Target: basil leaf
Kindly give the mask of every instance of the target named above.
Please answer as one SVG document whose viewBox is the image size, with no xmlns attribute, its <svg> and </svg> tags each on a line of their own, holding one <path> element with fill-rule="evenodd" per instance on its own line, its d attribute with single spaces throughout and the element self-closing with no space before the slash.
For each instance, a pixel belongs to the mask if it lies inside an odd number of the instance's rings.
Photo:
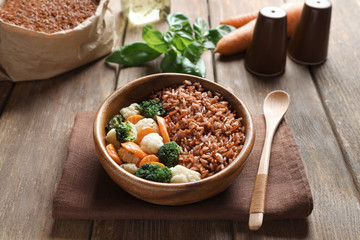
<svg viewBox="0 0 360 240">
<path fill-rule="evenodd" d="M 198 76 L 203 77 L 207 76 L 206 75 L 206 66 L 204 60 L 201 58 L 199 58 L 198 62 L 196 64 L 196 73 L 198 73 Z"/>
<path fill-rule="evenodd" d="M 182 63 L 182 73 L 184 73 L 198 76 L 203 77 L 205 77 L 206 73 L 206 69 L 205 64 L 202 58 L 199 58 L 197 62 L 195 64 L 188 59 L 184 57 Z"/>
<path fill-rule="evenodd" d="M 167 48 L 168 48 L 165 41 L 164 40 L 161 32 L 157 30 L 155 30 L 153 25 L 145 25 L 143 29 L 142 37 L 149 47 L 150 47 L 159 52 L 163 53 L 167 53 Z"/>
<path fill-rule="evenodd" d="M 207 24 L 203 19 L 199 17 L 199 18 L 196 19 L 193 25 L 194 26 L 193 28 L 195 36 L 195 39 L 201 42 L 202 42 L 209 33 L 209 28 Z"/>
<path fill-rule="evenodd" d="M 210 29 L 209 31 L 209 35 L 206 38 L 206 42 L 212 42 L 207 44 L 208 47 L 205 48 L 210 49 L 216 48 L 215 47 L 216 45 L 219 40 L 224 36 L 237 28 L 227 25 L 220 25 L 214 29 Z M 213 48 L 209 48 L 210 45 L 211 47 L 211 43 L 214 45 L 214 47 Z"/>
<path fill-rule="evenodd" d="M 194 63 L 189 60 L 189 59 L 174 51 L 169 51 L 162 60 L 161 65 L 162 72 L 171 72 L 184 73 L 198 76 L 203 77 L 205 77 L 206 71 L 204 60 L 200 58 L 195 62 Z"/>
<path fill-rule="evenodd" d="M 235 30 L 236 28 L 232 26 L 228 25 L 220 25 L 217 27 L 216 28 L 220 33 L 223 37 L 224 36 L 229 33 Z"/>
<path fill-rule="evenodd" d="M 203 52 L 203 45 L 195 41 L 194 41 L 185 49 L 184 53 L 184 57 L 188 58 L 191 62 L 196 63 L 201 56 Z"/>
<path fill-rule="evenodd" d="M 164 38 L 165 42 L 170 43 L 172 42 L 173 38 L 175 35 L 175 33 L 173 32 L 168 31 L 169 32 L 167 32 L 164 34 Z"/>
<path fill-rule="evenodd" d="M 145 43 L 138 42 L 132 44 L 126 45 L 117 50 L 107 57 L 106 62 L 109 62 L 121 64 L 128 66 L 134 66 L 139 65 L 152 60 L 160 56 L 162 54 L 161 53 L 155 50 L 150 47 Z"/>
<path fill-rule="evenodd" d="M 173 13 L 172 13 L 167 16 L 167 21 L 170 27 L 173 28 L 175 25 L 175 29 L 177 25 L 181 25 L 185 23 L 190 21 L 190 19 L 188 17 L 181 13 L 177 12 Z"/>
<path fill-rule="evenodd" d="M 207 49 L 215 49 L 216 48 L 216 44 L 212 43 L 214 42 L 209 41 L 205 41 L 203 44 L 204 48 Z"/>
<path fill-rule="evenodd" d="M 174 72 L 181 73 L 182 66 L 182 62 L 183 58 L 182 58 L 181 54 L 174 52 L 176 51 L 171 50 L 166 54 L 165 55 L 161 63 L 161 66 L 162 72 Z"/>
<path fill-rule="evenodd" d="M 181 13 L 175 12 L 176 13 L 169 14 L 167 17 L 167 21 L 170 27 L 170 30 L 177 32 L 177 31 L 181 31 L 185 32 L 189 34 L 192 34 L 192 30 L 190 22 L 190 20 L 188 17 Z"/>
<path fill-rule="evenodd" d="M 172 40 L 172 42 L 178 51 L 182 52 L 183 51 L 191 44 L 194 40 L 191 35 L 188 34 L 184 32 L 180 31 L 178 32 L 176 32 Z"/>
</svg>

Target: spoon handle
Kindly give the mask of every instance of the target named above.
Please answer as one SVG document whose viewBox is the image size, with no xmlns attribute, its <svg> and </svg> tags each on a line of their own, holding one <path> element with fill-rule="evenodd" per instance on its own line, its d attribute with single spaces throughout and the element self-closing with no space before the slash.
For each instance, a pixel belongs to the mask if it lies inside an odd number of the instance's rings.
<svg viewBox="0 0 360 240">
<path fill-rule="evenodd" d="M 249 221 L 249 226 L 250 230 L 257 230 L 261 227 L 263 220 L 263 216 L 265 208 L 266 193 L 268 178 L 269 163 L 270 159 L 271 147 L 274 135 L 277 128 L 288 108 L 290 101 L 289 95 L 283 91 L 273 91 L 267 95 L 264 101 L 264 112 L 266 123 L 266 131 L 265 140 L 260 161 L 259 167 L 256 178 L 251 203 L 249 214 L 250 214 Z"/>
<path fill-rule="evenodd" d="M 266 191 L 268 179 L 268 172 L 270 155 L 272 142 L 274 131 L 274 127 L 271 129 L 267 129 L 263 148 L 258 171 L 256 178 L 253 192 L 251 201 L 250 210 L 249 226 L 250 230 L 258 230 L 262 224 L 264 211 L 265 209 Z"/>
</svg>

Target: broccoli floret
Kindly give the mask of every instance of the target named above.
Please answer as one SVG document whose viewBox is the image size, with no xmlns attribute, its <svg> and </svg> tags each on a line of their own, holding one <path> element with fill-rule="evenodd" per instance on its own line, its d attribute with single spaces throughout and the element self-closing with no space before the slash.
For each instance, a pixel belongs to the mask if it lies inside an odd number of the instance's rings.
<svg viewBox="0 0 360 240">
<path fill-rule="evenodd" d="M 131 123 L 129 122 L 123 122 L 119 124 L 118 124 L 115 129 L 116 133 L 116 137 L 119 142 L 121 142 L 134 141 L 136 137 L 135 138 L 136 134 L 135 131 Z"/>
<path fill-rule="evenodd" d="M 162 103 L 158 101 L 154 100 L 146 100 L 140 103 L 138 108 L 140 112 L 140 114 L 148 118 L 156 118 L 156 116 L 162 116 L 164 115 L 166 111 L 163 107 Z"/>
<path fill-rule="evenodd" d="M 118 114 L 114 116 L 109 122 L 105 128 L 106 132 L 108 132 L 112 129 L 117 128 L 115 127 L 124 121 L 124 117 L 120 114 Z"/>
<path fill-rule="evenodd" d="M 162 167 L 156 164 L 147 163 L 145 164 L 144 164 L 139 168 L 135 171 L 135 175 L 141 178 L 152 181 L 159 182 L 169 183 L 172 176 L 171 170 L 167 167 L 166 166 Z"/>
<path fill-rule="evenodd" d="M 176 142 L 172 141 L 173 142 L 168 142 L 162 145 L 159 150 L 157 154 L 158 157 L 161 163 L 168 167 L 173 167 L 177 165 L 178 164 L 178 160 L 181 150 L 181 148 Z"/>
</svg>

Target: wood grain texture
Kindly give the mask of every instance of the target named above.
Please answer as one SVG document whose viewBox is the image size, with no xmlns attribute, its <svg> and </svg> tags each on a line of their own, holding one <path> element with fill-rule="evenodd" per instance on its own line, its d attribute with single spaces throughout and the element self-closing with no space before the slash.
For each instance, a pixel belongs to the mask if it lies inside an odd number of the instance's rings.
<svg viewBox="0 0 360 240">
<path fill-rule="evenodd" d="M 0 149 L 0 186 L 1 190 L 0 203 L 0 239 L 46 239 L 51 236 L 55 237 L 71 236 L 78 239 L 88 239 L 90 222 L 69 221 L 65 222 L 54 222 L 51 215 L 51 208 L 52 198 L 62 171 L 63 163 L 65 159 L 68 140 L 76 112 L 83 110 L 96 110 L 105 97 L 113 90 L 116 79 L 116 70 L 105 66 L 102 59 L 55 78 L 44 81 L 35 81 L 16 84 L 3 111 L 0 122 L 0 142 L 4 143 Z"/>
<path fill-rule="evenodd" d="M 360 19 L 356 17 L 360 14 L 360 6 L 359 1 L 354 0 L 348 1 L 345 6 L 342 1 L 337 0 L 333 0 L 330 39 L 328 53 L 328 58 L 325 64 L 311 68 L 315 81 L 316 85 L 321 96 L 334 131 L 338 139 L 347 164 L 352 175 L 358 191 L 360 193 L 360 151 L 360 137 L 358 136 L 360 132 L 360 83 L 359 79 L 360 73 L 360 40 L 359 33 Z"/>
<path fill-rule="evenodd" d="M 308 68 L 294 63 L 288 59 L 285 74 L 276 78 L 257 78 L 245 71 L 243 54 L 225 58 L 215 55 L 213 64 L 211 51 L 203 54 L 207 69 L 207 78 L 213 79 L 234 92 L 245 102 L 253 113 L 261 113 L 263 100 L 267 93 L 275 89 L 282 89 L 290 93 L 292 103 L 285 117 L 293 132 L 301 153 L 314 198 L 314 211 L 308 219 L 295 220 L 265 221 L 259 232 L 250 232 L 246 222 L 228 221 L 171 221 L 153 220 L 94 221 L 94 227 L 91 221 L 70 220 L 64 221 L 54 221 L 51 216 L 51 201 L 59 179 L 65 158 L 68 139 L 76 112 L 82 110 L 95 110 L 106 96 L 114 89 L 135 78 L 160 71 L 159 59 L 139 67 L 122 68 L 116 84 L 117 66 L 97 61 L 58 77 L 48 80 L 15 84 L 12 89 L 12 83 L 0 82 L 0 108 L 4 106 L 0 119 L 0 239 L 183 239 L 358 239 L 360 232 L 359 194 L 354 187 L 354 182 L 359 189 L 359 157 L 360 141 L 358 135 L 360 129 L 359 84 L 359 29 L 360 23 L 358 18 L 360 5 L 358 0 L 350 0 L 343 4 L 338 0 L 332 0 L 333 12 L 328 59 L 323 65 L 311 68 L 311 75 Z M 172 11 L 182 11 L 193 19 L 200 16 L 208 20 L 208 9 L 211 15 L 209 20 L 214 28 L 221 19 L 270 5 L 280 6 L 284 1 L 278 0 L 267 1 L 263 0 L 250 1 L 240 0 L 208 0 L 209 6 L 205 0 L 195 1 L 172 1 Z M 141 40 L 141 30 L 128 28 L 126 33 L 125 44 Z M 163 30 L 167 29 L 166 23 L 160 23 L 157 27 Z"/>
<path fill-rule="evenodd" d="M 0 117 L 4 104 L 5 104 L 8 97 L 11 91 L 12 87 L 14 84 L 12 82 L 8 81 L 0 81 Z"/>
<path fill-rule="evenodd" d="M 227 58 L 216 56 L 216 81 L 234 91 L 248 106 L 253 113 L 261 113 L 263 100 L 268 92 L 277 89 L 285 90 L 290 94 L 291 104 L 288 112 L 285 117 L 293 132 L 301 153 L 314 198 L 314 210 L 311 216 L 306 220 L 297 220 L 266 222 L 266 209 L 265 213 L 265 222 L 258 233 L 250 233 L 247 226 L 242 223 L 235 223 L 235 239 L 270 236 L 277 238 L 306 237 L 310 239 L 356 239 L 359 233 L 360 210 L 358 212 L 358 198 L 344 161 L 342 153 L 332 129 L 314 83 L 309 72 L 308 68 L 294 63 L 288 59 L 285 74 L 276 78 L 261 78 L 255 77 L 247 72 L 244 67 L 244 53 L 239 55 Z M 282 1 L 244 1 L 230 0 L 221 2 L 214 0 L 210 0 L 211 23 L 216 24 L 223 18 L 271 5 L 280 6 Z M 324 65 L 331 73 L 338 70 L 328 65 Z M 269 177 L 271 179 L 271 168 Z"/>
</svg>

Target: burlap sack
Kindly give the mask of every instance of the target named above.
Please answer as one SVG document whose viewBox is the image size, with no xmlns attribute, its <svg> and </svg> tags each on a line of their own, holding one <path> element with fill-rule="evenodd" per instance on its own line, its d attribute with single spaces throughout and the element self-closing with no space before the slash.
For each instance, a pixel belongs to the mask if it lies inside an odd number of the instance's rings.
<svg viewBox="0 0 360 240">
<path fill-rule="evenodd" d="M 5 23 L 0 18 L 0 80 L 20 81 L 46 79 L 68 71 L 101 57 L 109 53 L 119 47 L 120 38 L 121 32 L 119 31 L 121 18 L 120 12 L 121 12 L 120 0 L 101 0 L 95 14 L 73 29 L 58 32 L 50 34 L 38 32 L 9 24 Z M 1 7 L 7 0 L 0 0 Z"/>
</svg>

